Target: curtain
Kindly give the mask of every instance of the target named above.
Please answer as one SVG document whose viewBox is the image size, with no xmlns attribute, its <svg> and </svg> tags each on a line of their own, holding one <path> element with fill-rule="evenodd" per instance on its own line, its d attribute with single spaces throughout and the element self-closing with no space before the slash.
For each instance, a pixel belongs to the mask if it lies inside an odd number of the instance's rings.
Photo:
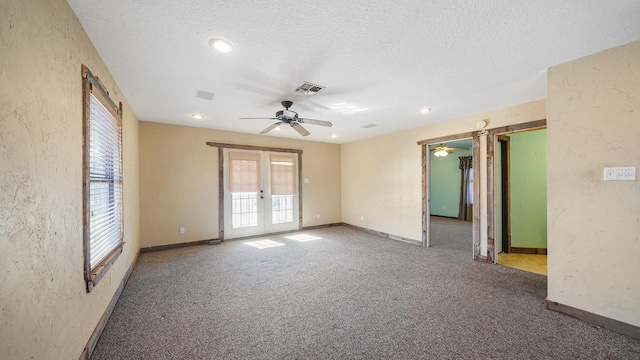
<svg viewBox="0 0 640 360">
<path fill-rule="evenodd" d="M 472 221 L 473 217 L 473 179 L 472 160 L 472 156 L 459 157 L 460 162 L 459 165 L 459 169 L 461 169 L 461 175 L 460 198 L 458 219 L 465 221 Z"/>
</svg>

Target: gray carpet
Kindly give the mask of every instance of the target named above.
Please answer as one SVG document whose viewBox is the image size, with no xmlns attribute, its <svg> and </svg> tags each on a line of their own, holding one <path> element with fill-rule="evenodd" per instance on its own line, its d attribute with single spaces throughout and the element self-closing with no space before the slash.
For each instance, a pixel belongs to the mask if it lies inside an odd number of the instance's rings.
<svg viewBox="0 0 640 360">
<path fill-rule="evenodd" d="M 301 232 L 321 239 L 301 243 L 278 235 L 269 239 L 285 245 L 263 249 L 254 248 L 239 240 L 225 242 L 217 246 L 208 245 L 143 254 L 98 343 L 91 359 L 567 359 L 640 359 L 640 342 L 545 309 L 546 277 L 504 267 L 471 261 L 471 231 L 468 225 L 454 221 L 434 224 L 434 247 L 429 249 L 406 243 L 378 237 L 343 227 L 337 227 Z M 449 232 L 437 226 L 450 226 Z M 454 232 L 458 237 L 447 237 Z"/>
</svg>

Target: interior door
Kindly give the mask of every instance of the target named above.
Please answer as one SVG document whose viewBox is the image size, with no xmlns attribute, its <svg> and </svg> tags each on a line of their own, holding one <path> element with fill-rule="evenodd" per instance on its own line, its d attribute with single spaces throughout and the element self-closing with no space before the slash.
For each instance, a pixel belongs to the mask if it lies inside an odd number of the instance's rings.
<svg viewBox="0 0 640 360">
<path fill-rule="evenodd" d="M 299 212 L 298 153 L 287 153 L 230 149 L 224 149 L 223 153 L 224 157 L 224 238 L 228 239 L 266 234 L 299 229 Z"/>
</svg>

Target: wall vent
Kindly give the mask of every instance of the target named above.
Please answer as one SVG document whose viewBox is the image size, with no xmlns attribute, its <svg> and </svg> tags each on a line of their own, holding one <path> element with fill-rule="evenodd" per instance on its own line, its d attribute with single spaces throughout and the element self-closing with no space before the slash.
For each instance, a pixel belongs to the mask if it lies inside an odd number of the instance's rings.
<svg viewBox="0 0 640 360">
<path fill-rule="evenodd" d="M 378 126 L 377 124 L 369 124 L 367 125 L 361 127 L 363 128 L 367 128 L 365 129 L 372 128 Z"/>
<path fill-rule="evenodd" d="M 200 90 L 197 90 L 196 97 L 204 100 L 208 100 L 211 101 L 215 95 L 212 93 Z"/>
<path fill-rule="evenodd" d="M 307 95 L 312 95 L 316 93 L 324 88 L 323 86 L 318 85 L 308 82 L 305 81 L 297 88 L 294 90 L 297 92 L 303 93 Z"/>
</svg>

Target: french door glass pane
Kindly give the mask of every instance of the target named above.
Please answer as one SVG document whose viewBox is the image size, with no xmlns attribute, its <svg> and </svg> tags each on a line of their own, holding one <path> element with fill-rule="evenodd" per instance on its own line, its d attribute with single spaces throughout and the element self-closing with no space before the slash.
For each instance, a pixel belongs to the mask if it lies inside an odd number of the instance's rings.
<svg viewBox="0 0 640 360">
<path fill-rule="evenodd" d="M 293 222 L 293 199 L 293 195 L 273 195 L 272 198 L 272 224 L 290 223 Z"/>
<path fill-rule="evenodd" d="M 257 226 L 258 218 L 258 209 L 257 204 L 258 196 L 258 192 L 237 192 L 231 193 L 232 197 L 232 228 L 240 228 Z"/>
</svg>

